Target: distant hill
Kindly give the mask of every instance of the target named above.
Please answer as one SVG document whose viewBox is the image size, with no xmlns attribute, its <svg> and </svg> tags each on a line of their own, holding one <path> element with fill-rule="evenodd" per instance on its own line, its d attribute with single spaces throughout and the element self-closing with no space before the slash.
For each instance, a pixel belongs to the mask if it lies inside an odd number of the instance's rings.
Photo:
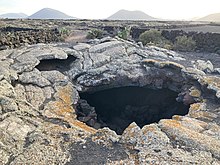
<svg viewBox="0 0 220 165">
<path fill-rule="evenodd" d="M 201 18 L 196 21 L 202 21 L 215 22 L 220 22 L 220 13 L 213 13 L 215 14 L 211 14 Z"/>
<path fill-rule="evenodd" d="M 70 16 L 64 13 L 54 9 L 48 8 L 44 8 L 40 10 L 28 17 L 28 18 L 33 19 L 75 19 L 75 17 Z"/>
<path fill-rule="evenodd" d="M 145 13 L 141 11 L 133 11 L 123 10 L 119 10 L 119 11 L 107 18 L 107 19 L 112 20 L 155 20 L 157 19 L 153 17 L 148 15 Z"/>
<path fill-rule="evenodd" d="M 200 19 L 202 17 L 193 17 L 189 19 L 186 20 L 191 21 L 196 21 Z"/>
<path fill-rule="evenodd" d="M 4 18 L 15 19 L 22 18 L 26 18 L 29 16 L 23 13 L 7 13 L 5 14 L 0 15 L 0 18 Z"/>
</svg>

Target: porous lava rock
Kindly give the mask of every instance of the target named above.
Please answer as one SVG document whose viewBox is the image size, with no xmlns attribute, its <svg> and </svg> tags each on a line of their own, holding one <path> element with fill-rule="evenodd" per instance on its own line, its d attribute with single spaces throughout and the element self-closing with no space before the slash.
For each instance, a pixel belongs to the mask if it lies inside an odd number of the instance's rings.
<svg viewBox="0 0 220 165">
<path fill-rule="evenodd" d="M 68 46 L 61 44 L 40 44 L 22 47 L 17 49 L 0 51 L 0 160 L 0 164 L 9 164 L 13 165 L 22 164 L 119 164 L 210 164 L 215 165 L 220 164 L 220 76 L 216 69 L 220 67 L 215 62 L 216 56 L 213 54 L 201 62 L 197 56 L 189 56 L 152 46 L 142 47 L 134 43 L 116 38 L 105 38 L 77 45 Z M 150 90 L 169 90 L 176 93 L 176 101 L 189 107 L 186 114 L 175 115 L 144 125 L 139 126 L 135 121 L 131 121 L 119 136 L 106 122 L 100 123 L 98 114 L 89 102 L 81 97 L 84 93 L 94 93 L 124 87 L 138 87 Z M 166 100 L 158 96 L 149 106 L 163 104 Z M 129 105 L 126 109 L 133 110 L 136 108 Z M 132 97 L 137 100 L 139 94 L 137 93 Z M 141 105 L 143 110 L 145 105 Z"/>
</svg>

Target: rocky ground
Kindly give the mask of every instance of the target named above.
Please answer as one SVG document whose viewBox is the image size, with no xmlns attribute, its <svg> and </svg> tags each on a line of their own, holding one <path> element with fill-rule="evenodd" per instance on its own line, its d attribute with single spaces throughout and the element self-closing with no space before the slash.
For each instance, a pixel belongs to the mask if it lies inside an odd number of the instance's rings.
<svg viewBox="0 0 220 165">
<path fill-rule="evenodd" d="M 108 36 L 114 37 L 117 36 L 121 36 L 118 34 L 125 32 L 125 29 L 131 29 L 128 32 L 130 36 L 128 38 L 132 40 L 138 41 L 140 34 L 150 29 L 157 29 L 161 31 L 163 36 L 172 43 L 171 46 L 176 41 L 176 37 L 184 35 L 192 37 L 196 42 L 196 52 L 208 52 L 220 54 L 220 38 L 219 29 L 220 25 L 216 23 L 197 22 L 181 21 L 134 21 L 94 20 L 42 20 L 20 19 L 0 19 L 0 50 L 11 48 L 17 48 L 24 45 L 28 45 L 40 43 L 51 43 L 65 41 L 73 43 L 84 42 L 88 33 L 92 30 L 96 30 L 101 31 L 102 35 L 100 38 Z M 204 33 L 200 29 L 205 29 Z"/>
<path fill-rule="evenodd" d="M 83 164 L 167 164 L 210 164 L 215 165 L 220 164 L 220 70 L 219 64 L 215 62 L 218 55 L 209 56 L 205 59 L 201 59 L 197 56 L 187 56 L 183 54 L 152 46 L 147 47 L 117 38 L 107 38 L 91 40 L 86 43 L 71 44 L 38 44 L 19 48 L 0 51 L 0 150 L 0 164 L 16 165 L 21 164 Z M 77 118 L 78 113 L 77 106 L 80 101 L 79 93 L 92 92 L 127 86 L 146 87 L 150 89 L 161 89 L 165 88 L 179 93 L 179 101 L 190 106 L 188 114 L 184 116 L 175 115 L 170 119 L 162 119 L 157 123 L 148 124 L 141 128 L 133 121 L 120 136 L 107 127 L 100 128 L 97 118 L 87 113 L 81 121 Z M 93 124 L 87 125 L 93 118 Z"/>
</svg>

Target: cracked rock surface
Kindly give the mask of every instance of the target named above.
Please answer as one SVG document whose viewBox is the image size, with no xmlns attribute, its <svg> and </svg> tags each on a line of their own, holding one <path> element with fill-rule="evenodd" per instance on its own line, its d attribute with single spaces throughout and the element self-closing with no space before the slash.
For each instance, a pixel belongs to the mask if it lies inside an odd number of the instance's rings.
<svg viewBox="0 0 220 165">
<path fill-rule="evenodd" d="M 219 55 L 212 54 L 212 56 L 207 55 L 207 59 L 200 59 L 195 56 L 179 53 L 156 47 L 141 47 L 134 43 L 116 38 L 107 38 L 86 43 L 81 43 L 77 45 L 67 46 L 60 44 L 38 44 L 17 49 L 0 51 L 0 153 L 0 164 L 43 164 L 134 164 L 210 164 L 215 165 L 220 164 L 220 76 L 219 72 L 220 64 L 213 62 Z M 182 116 L 175 115 L 170 119 L 163 119 L 156 123 L 146 125 L 141 128 L 133 122 L 125 129 L 122 135 L 118 135 L 107 127 L 98 129 L 89 126 L 77 119 L 77 104 L 80 99 L 79 92 L 91 92 L 125 86 L 146 86 L 151 89 L 159 89 L 166 88 L 179 93 L 179 99 L 190 106 L 188 115 Z"/>
</svg>

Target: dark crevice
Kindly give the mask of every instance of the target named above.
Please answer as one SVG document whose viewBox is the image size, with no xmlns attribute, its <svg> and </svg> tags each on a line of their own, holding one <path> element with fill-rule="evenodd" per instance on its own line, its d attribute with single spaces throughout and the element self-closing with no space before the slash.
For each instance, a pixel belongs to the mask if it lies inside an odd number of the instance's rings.
<svg viewBox="0 0 220 165">
<path fill-rule="evenodd" d="M 44 119 L 44 121 L 52 123 L 58 125 L 68 128 L 71 128 L 71 126 L 68 122 L 61 120 L 63 119 L 55 118 L 49 118 L 43 117 Z"/>
<path fill-rule="evenodd" d="M 16 157 L 12 155 L 11 154 L 6 164 L 4 165 L 9 165 L 14 161 Z"/>
<path fill-rule="evenodd" d="M 61 72 L 64 72 L 70 70 L 71 66 L 71 65 L 77 58 L 71 55 L 69 55 L 67 59 L 50 59 L 42 60 L 39 62 L 41 63 L 36 66 L 36 68 L 40 71 L 48 71 L 57 70 Z"/>
<path fill-rule="evenodd" d="M 13 87 L 17 87 L 15 86 L 18 85 L 18 84 L 24 86 L 33 85 L 31 86 L 36 86 L 40 88 L 45 87 L 50 87 L 50 85 L 41 86 L 36 83 L 32 82 L 26 82 L 28 83 L 24 82 L 23 82 L 19 80 L 15 80 L 11 82 L 11 84 Z"/>
<path fill-rule="evenodd" d="M 55 93 L 54 92 L 50 98 L 46 98 L 43 103 L 39 106 L 39 110 L 42 111 L 40 110 L 44 110 L 46 104 L 47 105 L 49 102 L 56 101 L 55 97 L 54 96 Z"/>
<path fill-rule="evenodd" d="M 28 132 L 27 137 L 26 135 L 23 147 L 26 148 L 28 148 L 30 145 L 34 143 L 34 140 L 30 139 L 30 135 L 34 132 L 32 131 L 33 132 Z"/>
<path fill-rule="evenodd" d="M 67 122 L 61 119 L 57 118 L 49 118 L 41 114 L 39 114 L 39 118 L 40 118 L 46 122 L 48 122 L 62 126 L 67 128 L 71 128 L 71 125 Z"/>
<path fill-rule="evenodd" d="M 75 76 L 72 80 L 72 81 L 76 81 L 77 79 L 85 74 L 86 74 L 86 72 L 82 72 L 76 75 Z"/>
<path fill-rule="evenodd" d="M 179 94 L 168 89 L 155 90 L 143 87 L 120 87 L 91 93 L 87 92 L 81 93 L 79 94 L 81 99 L 78 103 L 77 109 L 77 113 L 78 119 L 95 128 L 101 128 L 106 126 L 115 131 L 121 135 L 124 130 L 130 123 L 135 122 L 141 127 L 147 124 L 150 124 L 155 122 L 159 122 L 160 119 L 170 119 L 174 115 L 184 115 L 188 114 L 189 109 L 189 105 L 185 105 L 181 102 L 177 102 L 176 99 Z"/>
<path fill-rule="evenodd" d="M 19 81 L 17 80 L 12 80 L 11 83 L 12 86 L 15 87 L 16 87 L 17 84 L 19 84 Z"/>
</svg>

